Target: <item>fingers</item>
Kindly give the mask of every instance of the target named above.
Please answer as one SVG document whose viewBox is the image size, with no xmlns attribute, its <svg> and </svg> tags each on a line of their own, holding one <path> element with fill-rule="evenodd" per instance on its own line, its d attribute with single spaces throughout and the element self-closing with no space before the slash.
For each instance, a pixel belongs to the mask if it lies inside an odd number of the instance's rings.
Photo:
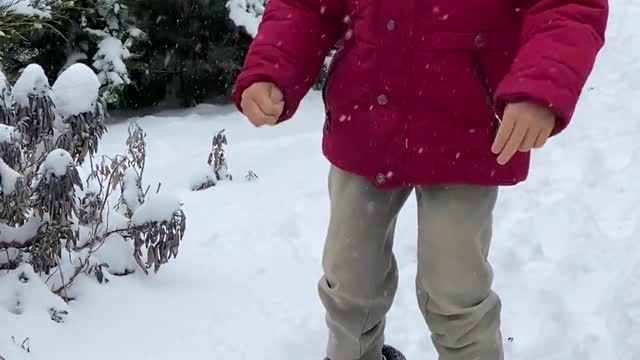
<svg viewBox="0 0 640 360">
<path fill-rule="evenodd" d="M 271 86 L 269 93 L 270 98 L 273 103 L 282 103 L 284 99 L 283 100 L 283 95 L 281 91 L 278 87 L 275 86 Z"/>
<path fill-rule="evenodd" d="M 514 118 L 510 116 L 506 116 L 506 111 L 505 116 L 501 125 L 497 133 L 491 150 L 495 154 L 499 154 L 503 151 L 515 127 L 515 123 Z"/>
<path fill-rule="evenodd" d="M 535 128 L 530 128 L 527 132 L 526 136 L 525 136 L 519 149 L 520 152 L 528 152 L 532 149 L 533 149 L 540 133 L 541 133 L 541 129 Z"/>
<path fill-rule="evenodd" d="M 273 117 L 279 117 L 281 113 L 283 108 L 282 104 L 274 102 L 270 97 L 269 90 L 265 91 L 257 92 L 254 97 L 254 100 L 265 115 Z"/>
<path fill-rule="evenodd" d="M 274 116 L 265 114 L 256 101 L 250 99 L 242 99 L 241 106 L 245 115 L 254 126 L 259 127 L 265 125 L 275 124 L 277 122 L 278 118 Z"/>
<path fill-rule="evenodd" d="M 517 103 L 510 103 L 505 108 L 503 118 L 503 122 L 499 129 L 491 149 L 493 153 L 498 155 L 497 160 L 499 164 L 504 165 L 511 160 L 514 155 L 518 152 L 528 152 L 533 149 L 542 147 L 546 142 L 552 133 L 556 120 L 555 114 L 546 106 L 531 102 L 521 102 Z"/>
<path fill-rule="evenodd" d="M 535 142 L 534 147 L 535 148 L 541 148 L 545 145 L 551 134 L 552 130 L 552 128 L 548 128 L 550 129 L 543 129 L 538 136 Z"/>
<path fill-rule="evenodd" d="M 269 83 L 255 83 L 245 90 L 242 96 L 241 105 L 244 114 L 254 126 L 259 127 L 265 125 L 275 125 L 278 121 L 284 109 L 283 93 L 277 87 Z"/>
<path fill-rule="evenodd" d="M 526 135 L 528 130 L 527 126 L 521 122 L 517 122 L 506 144 L 500 153 L 497 159 L 499 164 L 504 165 L 512 158 L 521 146 Z"/>
<path fill-rule="evenodd" d="M 284 97 L 280 89 L 275 86 L 270 87 L 269 95 L 271 102 L 274 106 L 271 109 L 275 111 L 274 115 L 276 120 L 270 125 L 275 125 L 275 124 L 282 114 L 284 110 Z"/>
</svg>

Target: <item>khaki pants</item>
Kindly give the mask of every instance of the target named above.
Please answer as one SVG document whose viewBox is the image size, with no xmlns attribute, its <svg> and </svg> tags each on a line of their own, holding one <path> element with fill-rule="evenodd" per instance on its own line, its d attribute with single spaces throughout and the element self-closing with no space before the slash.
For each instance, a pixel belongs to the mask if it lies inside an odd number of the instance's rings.
<svg viewBox="0 0 640 360">
<path fill-rule="evenodd" d="M 493 274 L 487 259 L 492 229 L 492 213 L 498 193 L 497 187 L 453 186 L 415 187 L 418 204 L 418 267 L 416 287 L 420 309 L 431 332 L 433 341 L 441 360 L 503 360 L 503 355 L 500 328 L 500 299 L 491 289 Z M 384 336 L 385 316 L 392 304 L 398 283 L 397 265 L 392 250 L 395 225 L 397 216 L 413 189 L 407 188 L 391 191 L 376 189 L 366 180 L 333 167 L 330 172 L 331 216 L 323 258 L 324 275 L 319 283 L 320 297 L 325 307 L 329 336 L 328 355 L 331 360 L 380 360 Z"/>
</svg>

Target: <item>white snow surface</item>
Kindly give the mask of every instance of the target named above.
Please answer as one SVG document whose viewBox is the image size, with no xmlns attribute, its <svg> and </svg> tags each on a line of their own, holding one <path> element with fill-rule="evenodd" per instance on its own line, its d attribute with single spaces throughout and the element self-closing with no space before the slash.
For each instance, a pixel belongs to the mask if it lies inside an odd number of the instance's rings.
<svg viewBox="0 0 640 360">
<path fill-rule="evenodd" d="M 196 188 L 204 184 L 215 184 L 218 182 L 212 166 L 211 166 L 205 162 L 202 162 L 195 167 L 191 172 L 192 174 L 190 178 L 190 188 Z"/>
<path fill-rule="evenodd" d="M 29 64 L 23 71 L 13 87 L 13 97 L 15 102 L 21 106 L 29 106 L 29 96 L 41 96 L 50 95 L 51 90 L 49 84 L 48 79 L 42 67 L 37 64 Z"/>
<path fill-rule="evenodd" d="M 22 339 L 17 339 L 0 339 L 0 348 L 4 350 L 2 356 L 7 360 L 33 360 L 30 353 L 26 350 L 22 348 L 22 343 L 25 342 L 25 347 L 28 348 L 29 340 L 28 338 Z"/>
<path fill-rule="evenodd" d="M 135 210 L 131 219 L 132 224 L 137 225 L 141 225 L 148 222 L 158 222 L 169 221 L 172 219 L 175 212 L 180 209 L 182 203 L 173 193 L 160 193 L 158 194 L 148 195 L 148 196 L 144 203 Z"/>
<path fill-rule="evenodd" d="M 49 312 L 51 308 L 59 310 L 70 312 L 69 306 L 59 297 L 52 293 L 41 278 L 36 274 L 31 266 L 27 264 L 22 264 L 17 269 L 6 272 L 0 278 L 0 311 L 5 311 L 15 315 L 24 316 L 25 320 L 29 318 L 34 319 L 38 319 L 41 317 L 49 318 Z"/>
<path fill-rule="evenodd" d="M 13 105 L 13 101 L 12 90 L 11 85 L 5 75 L 1 70 L 0 73 L 0 109 L 10 109 Z"/>
<path fill-rule="evenodd" d="M 293 120 L 274 128 L 255 129 L 230 107 L 200 106 L 189 111 L 172 111 L 137 119 L 148 135 L 145 183 L 162 182 L 162 191 L 178 193 L 187 216 L 187 229 L 178 257 L 162 267 L 158 274 L 145 275 L 140 271 L 126 277 L 112 277 L 106 286 L 87 278 L 77 285 L 82 291 L 70 307 L 73 311 L 63 325 L 53 323 L 46 314 L 27 317 L 0 310 L 0 354 L 8 353 L 11 335 L 19 340 L 30 337 L 32 359 L 100 360 L 123 359 L 219 359 L 250 360 L 269 358 L 286 360 L 323 359 L 327 337 L 323 310 L 316 291 L 329 212 L 326 180 L 328 165 L 320 151 L 323 114 L 321 96 L 314 92 L 306 98 Z M 495 226 L 490 257 L 495 273 L 495 289 L 502 298 L 506 360 L 640 360 L 640 184 L 640 108 L 635 101 L 640 97 L 640 47 L 629 46 L 640 39 L 640 30 L 634 25 L 640 17 L 640 3 L 635 0 L 611 0 L 611 17 L 607 44 L 586 87 L 571 127 L 534 154 L 529 181 L 501 191 L 495 214 Z M 410 200 L 399 216 L 395 248 L 401 277 L 395 303 L 388 316 L 387 341 L 402 349 L 409 359 L 437 360 L 427 329 L 418 310 L 413 284 L 416 270 L 416 204 Z M 210 149 L 212 135 L 224 128 L 228 137 L 234 179 L 203 191 L 191 192 L 189 175 L 201 169 Z M 101 152 L 112 154 L 126 150 L 127 123 L 112 125 L 100 146 Z M 252 168 L 261 178 L 251 183 L 240 179 Z"/>
<path fill-rule="evenodd" d="M 41 275 L 49 289 L 54 290 L 62 289 L 64 285 L 68 285 L 76 275 L 76 271 L 84 266 L 91 267 L 101 263 L 98 258 L 92 255 L 89 249 L 85 249 L 78 251 L 68 251 L 64 249 L 62 251 L 61 263 L 57 266 L 50 270 L 50 275 Z M 72 298 L 80 297 L 84 294 L 84 290 L 82 286 L 70 286 L 63 290 L 66 296 Z M 74 279 L 74 285 L 76 281 L 92 281 L 93 275 L 89 275 L 85 273 L 81 273 Z"/>
<path fill-rule="evenodd" d="M 15 127 L 6 125 L 4 124 L 0 124 L 0 143 L 14 143 L 16 139 L 16 134 Z"/>
<path fill-rule="evenodd" d="M 17 181 L 22 175 L 10 167 L 0 158 L 0 193 L 7 195 L 12 194 L 15 190 L 15 186 Z"/>
<path fill-rule="evenodd" d="M 100 82 L 91 68 L 81 63 L 77 63 L 72 65 L 59 75 L 52 87 L 53 95 L 53 99 L 56 106 L 56 111 L 64 118 L 82 113 L 93 111 L 99 95 Z"/>
<path fill-rule="evenodd" d="M 34 215 L 23 225 L 19 227 L 14 227 L 0 222 L 0 242 L 8 243 L 12 243 L 23 244 L 35 237 L 37 233 L 38 229 L 42 223 L 40 218 Z"/>
<path fill-rule="evenodd" d="M 129 209 L 134 212 L 140 207 L 141 203 L 141 198 L 143 198 L 143 194 L 141 190 L 137 185 L 138 175 L 135 170 L 131 167 L 125 170 L 123 180 L 123 184 L 122 195 L 124 200 L 126 204 Z"/>
<path fill-rule="evenodd" d="M 109 266 L 106 270 L 112 274 L 117 275 L 135 271 L 138 265 L 136 263 L 133 256 L 134 250 L 132 242 L 123 238 L 121 235 L 115 233 L 108 236 L 101 245 L 97 247 L 94 255 L 102 263 L 108 264 Z"/>
</svg>

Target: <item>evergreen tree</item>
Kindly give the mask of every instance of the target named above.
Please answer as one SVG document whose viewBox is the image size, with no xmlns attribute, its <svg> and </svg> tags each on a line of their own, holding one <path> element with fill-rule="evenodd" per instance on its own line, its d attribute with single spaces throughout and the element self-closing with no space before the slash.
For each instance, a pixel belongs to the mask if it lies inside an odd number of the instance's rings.
<svg viewBox="0 0 640 360">
<path fill-rule="evenodd" d="M 206 99 L 221 97 L 224 102 L 228 101 L 234 79 L 240 69 L 251 38 L 230 20 L 225 0 L 124 0 L 135 23 L 146 35 L 146 41 L 131 50 L 136 54 L 128 63 L 133 84 L 126 89 L 130 107 L 145 106 L 156 104 L 162 99 L 177 100 L 183 106 L 194 105 Z"/>
</svg>

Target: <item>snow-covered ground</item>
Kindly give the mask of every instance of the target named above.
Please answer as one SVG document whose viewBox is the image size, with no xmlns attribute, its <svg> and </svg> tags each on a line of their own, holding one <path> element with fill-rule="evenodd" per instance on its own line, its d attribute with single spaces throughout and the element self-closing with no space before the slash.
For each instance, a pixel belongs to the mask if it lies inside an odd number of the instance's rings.
<svg viewBox="0 0 640 360">
<path fill-rule="evenodd" d="M 315 291 L 328 215 L 326 175 L 329 165 L 320 153 L 322 110 L 318 93 L 308 96 L 295 119 L 275 129 L 253 129 L 233 108 L 204 105 L 186 112 L 165 112 L 138 120 L 148 135 L 147 185 L 162 182 L 163 189 L 177 192 L 187 215 L 187 232 L 178 257 L 154 275 L 145 276 L 140 272 L 123 278 L 113 277 L 105 286 L 86 279 L 78 284 L 78 300 L 71 303 L 65 323 L 52 322 L 45 306 L 56 299 L 26 304 L 22 316 L 0 310 L 0 360 L 64 360 L 266 359 L 322 359 L 326 338 L 323 311 Z M 640 360 L 640 113 L 640 30 L 634 25 L 640 17 L 640 3 L 635 0 L 612 0 L 608 43 L 589 82 L 573 124 L 567 132 L 536 153 L 529 182 L 503 191 L 499 200 L 491 258 L 496 272 L 495 287 L 504 300 L 503 327 L 507 360 Z M 387 341 L 403 349 L 409 359 L 436 359 L 414 295 L 416 236 L 415 204 L 409 201 L 399 220 L 396 248 L 401 274 L 400 288 L 388 324 Z M 190 192 L 191 176 L 202 172 L 214 133 L 224 128 L 229 140 L 228 160 L 234 179 L 202 192 Z M 101 152 L 110 154 L 125 151 L 126 123 L 111 126 L 101 145 Z M 260 179 L 250 183 L 243 179 L 248 170 L 254 170 Z M 45 298 L 48 293 L 31 288 L 33 296 Z M 31 353 L 20 349 L 24 339 Z"/>
</svg>

